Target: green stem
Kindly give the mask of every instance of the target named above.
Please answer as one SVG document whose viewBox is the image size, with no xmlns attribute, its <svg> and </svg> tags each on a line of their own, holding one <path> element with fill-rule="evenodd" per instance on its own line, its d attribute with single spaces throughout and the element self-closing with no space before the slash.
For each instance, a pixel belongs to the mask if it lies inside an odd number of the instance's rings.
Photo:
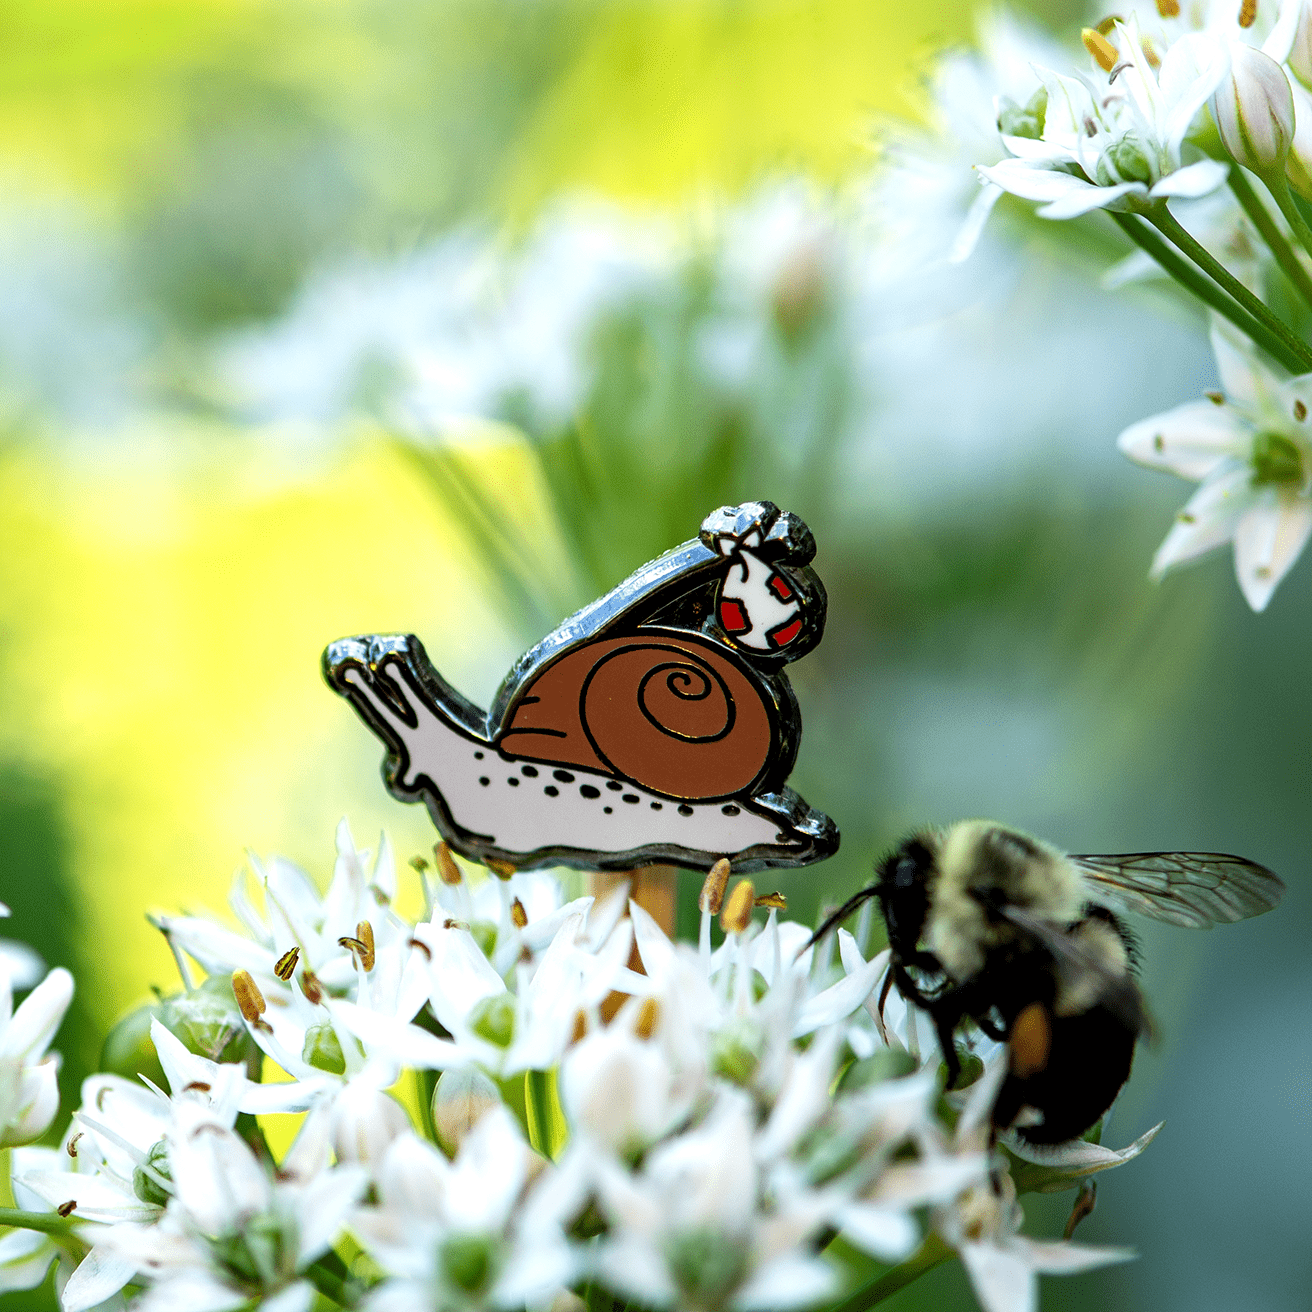
<svg viewBox="0 0 1312 1312">
<path fill-rule="evenodd" d="M 1297 373 L 1312 370 L 1312 349 L 1303 341 L 1256 296 L 1236 278 L 1174 218 L 1165 205 L 1161 204 L 1148 211 L 1145 217 L 1151 223 L 1281 342 L 1296 363 L 1285 365 Z"/>
<path fill-rule="evenodd" d="M 830 1312 L 863 1312 L 890 1297 L 929 1271 L 955 1255 L 954 1250 L 936 1235 L 931 1233 L 913 1256 L 832 1308 Z"/>
<path fill-rule="evenodd" d="M 1312 255 L 1312 230 L 1292 197 L 1284 172 L 1273 170 L 1271 175 L 1261 177 L 1307 253 Z"/>
<path fill-rule="evenodd" d="M 35 1212 L 12 1208 L 0 1207 L 0 1227 L 22 1228 L 58 1236 L 65 1236 L 71 1233 L 72 1217 L 66 1218 L 61 1216 L 56 1212 Z"/>
<path fill-rule="evenodd" d="M 1312 308 L 1312 278 L 1260 198 L 1249 182 L 1243 169 L 1235 167 L 1230 170 L 1229 184 L 1236 198 L 1270 249 L 1276 261 L 1307 304 Z"/>
<path fill-rule="evenodd" d="M 1255 319 L 1240 307 L 1213 282 L 1186 260 L 1151 227 L 1129 214 L 1109 211 L 1109 215 L 1135 244 L 1141 248 L 1173 278 L 1200 300 L 1231 322 L 1275 360 L 1293 372 L 1299 371 L 1289 352 Z"/>
</svg>

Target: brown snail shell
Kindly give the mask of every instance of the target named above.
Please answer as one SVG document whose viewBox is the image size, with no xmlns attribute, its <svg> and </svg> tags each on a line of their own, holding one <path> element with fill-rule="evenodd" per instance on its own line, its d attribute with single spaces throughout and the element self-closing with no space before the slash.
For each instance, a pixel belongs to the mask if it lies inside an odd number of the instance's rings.
<svg viewBox="0 0 1312 1312">
<path fill-rule="evenodd" d="M 775 736 L 774 721 L 763 691 L 721 645 L 693 634 L 675 636 L 656 633 L 592 641 L 556 660 L 521 691 L 498 746 L 519 757 L 610 772 L 670 797 L 700 800 L 747 792 L 771 760 Z"/>
</svg>

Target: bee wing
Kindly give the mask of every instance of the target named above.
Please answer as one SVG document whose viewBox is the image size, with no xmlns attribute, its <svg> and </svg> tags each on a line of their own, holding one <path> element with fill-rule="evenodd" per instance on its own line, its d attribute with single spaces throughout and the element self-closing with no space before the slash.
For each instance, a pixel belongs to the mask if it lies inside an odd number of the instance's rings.
<svg viewBox="0 0 1312 1312">
<path fill-rule="evenodd" d="M 1276 875 L 1262 866 L 1238 856 L 1215 853 L 1155 853 L 1076 855 L 1069 858 L 1083 876 L 1087 895 L 1094 901 L 1180 926 L 1209 929 L 1214 923 L 1229 923 L 1258 915 L 1278 905 L 1286 887 Z"/>
<path fill-rule="evenodd" d="M 1102 959 L 1091 954 L 1071 935 L 1063 924 L 1040 917 L 1019 907 L 1007 905 L 999 908 L 1001 914 L 1040 943 L 1051 953 L 1059 976 L 1064 983 L 1074 985 L 1092 976 L 1098 983 L 1098 1002 L 1136 1034 L 1151 1029 L 1137 985 L 1131 975 L 1114 973 L 1108 970 Z"/>
</svg>

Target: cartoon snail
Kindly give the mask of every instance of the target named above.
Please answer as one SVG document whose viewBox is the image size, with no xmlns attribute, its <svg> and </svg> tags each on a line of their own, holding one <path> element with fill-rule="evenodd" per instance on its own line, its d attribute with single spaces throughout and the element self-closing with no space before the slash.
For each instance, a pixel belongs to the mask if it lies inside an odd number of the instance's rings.
<svg viewBox="0 0 1312 1312">
<path fill-rule="evenodd" d="M 724 856 L 740 871 L 811 864 L 833 854 L 840 840 L 835 824 L 785 786 L 802 733 L 797 703 L 782 667 L 819 643 L 825 620 L 825 589 L 808 566 L 816 545 L 802 520 L 764 501 L 718 509 L 704 520 L 698 537 L 642 567 L 609 593 L 572 616 L 515 663 L 486 714 L 443 681 L 415 635 L 365 636 L 334 641 L 323 654 L 324 674 L 387 746 L 383 778 L 399 800 L 425 802 L 444 839 L 462 855 L 528 868 L 558 864 L 613 870 L 664 861 L 704 870 Z"/>
</svg>

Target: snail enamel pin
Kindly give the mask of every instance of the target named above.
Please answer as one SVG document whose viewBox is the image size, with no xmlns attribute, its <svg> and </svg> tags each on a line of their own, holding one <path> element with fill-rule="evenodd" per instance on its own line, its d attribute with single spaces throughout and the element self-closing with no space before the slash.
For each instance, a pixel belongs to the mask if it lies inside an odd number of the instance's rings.
<svg viewBox="0 0 1312 1312">
<path fill-rule="evenodd" d="M 812 649 L 823 635 L 826 601 L 823 586 L 809 566 L 815 541 L 802 520 L 764 501 L 719 509 L 704 520 L 699 536 L 645 566 L 561 625 L 515 663 L 486 714 L 445 683 L 414 635 L 371 635 L 337 640 L 323 653 L 324 676 L 385 743 L 384 780 L 398 800 L 423 801 L 450 847 L 472 859 L 502 861 L 521 869 L 558 864 L 606 870 L 666 862 L 702 870 L 726 856 L 738 871 L 811 864 L 836 852 L 840 836 L 834 823 L 786 787 L 801 735 L 800 711 L 783 667 Z"/>
</svg>

